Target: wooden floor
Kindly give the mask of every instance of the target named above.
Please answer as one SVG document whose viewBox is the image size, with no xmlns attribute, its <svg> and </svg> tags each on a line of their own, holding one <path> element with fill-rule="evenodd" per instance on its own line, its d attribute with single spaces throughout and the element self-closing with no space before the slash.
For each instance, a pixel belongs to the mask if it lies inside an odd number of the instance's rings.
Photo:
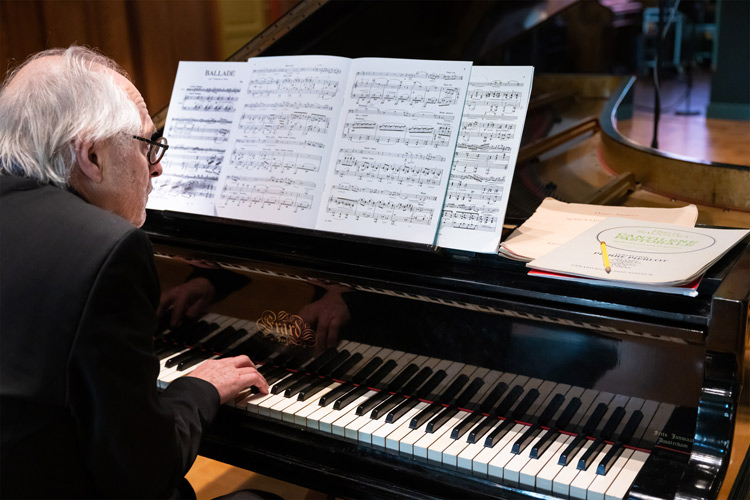
<svg viewBox="0 0 750 500">
<path fill-rule="evenodd" d="M 705 111 L 709 96 L 709 81 L 707 75 L 698 75 L 691 96 L 689 108 L 684 92 L 685 86 L 682 81 L 668 81 L 663 83 L 663 100 L 658 139 L 658 150 L 690 157 L 698 160 L 745 165 L 750 165 L 750 123 L 741 121 L 706 119 Z M 187 477 L 196 491 L 198 500 L 207 500 L 242 488 L 252 488 L 273 492 L 288 500 L 299 499 L 323 499 L 325 495 L 294 485 L 279 481 L 199 456 Z M 653 114 L 649 109 L 653 95 L 650 91 L 648 83 L 638 81 L 635 98 L 636 108 L 633 119 L 620 131 L 641 145 L 650 146 L 652 141 L 653 125 Z M 734 443 L 726 481 L 719 495 L 719 499 L 737 500 L 729 497 L 731 486 L 750 443 L 750 412 L 744 411 L 737 414 L 737 435 Z M 742 397 L 745 402 L 745 409 L 750 408 L 750 368 L 745 375 L 745 390 Z M 698 115 L 686 116 L 679 111 L 697 111 Z M 746 366 L 750 367 L 750 348 L 746 352 Z"/>
</svg>

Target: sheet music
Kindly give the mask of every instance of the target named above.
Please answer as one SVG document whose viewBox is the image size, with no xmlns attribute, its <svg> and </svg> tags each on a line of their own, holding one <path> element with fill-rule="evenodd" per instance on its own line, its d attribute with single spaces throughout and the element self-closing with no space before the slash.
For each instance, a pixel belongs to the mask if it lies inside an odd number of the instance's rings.
<svg viewBox="0 0 750 500">
<path fill-rule="evenodd" d="M 490 67 L 474 66 L 472 72 L 448 185 L 437 242 L 438 246 L 455 249 L 488 253 L 497 252 L 512 180 L 531 91 L 534 67 Z"/>
<path fill-rule="evenodd" d="M 216 203 L 217 213 L 224 217 L 314 228 L 330 156 L 350 60 L 336 57 L 301 56 L 252 58 L 248 63 L 250 70 L 237 113 L 238 122 L 230 140 L 227 163 L 222 171 Z"/>
<path fill-rule="evenodd" d="M 247 63 L 208 62 L 198 63 L 181 62 L 178 69 L 164 132 L 169 142 L 169 149 L 162 162 L 163 174 L 152 181 L 153 190 L 149 197 L 148 208 L 211 215 L 216 215 L 214 201 L 229 145 L 230 136 L 236 120 L 236 112 L 248 69 Z"/>
<path fill-rule="evenodd" d="M 426 61 L 390 59 L 357 59 L 352 62 L 345 100 L 338 128 L 317 228 L 322 230 L 428 244 L 434 243 L 464 101 L 471 64 L 466 62 Z"/>
<path fill-rule="evenodd" d="M 529 98 L 533 67 L 471 67 L 471 62 L 387 59 L 351 59 L 328 56 L 255 57 L 246 62 L 180 62 L 164 132 L 171 146 L 163 162 L 163 175 L 155 180 L 147 208 L 270 223 L 482 252 L 496 252 Z"/>
</svg>

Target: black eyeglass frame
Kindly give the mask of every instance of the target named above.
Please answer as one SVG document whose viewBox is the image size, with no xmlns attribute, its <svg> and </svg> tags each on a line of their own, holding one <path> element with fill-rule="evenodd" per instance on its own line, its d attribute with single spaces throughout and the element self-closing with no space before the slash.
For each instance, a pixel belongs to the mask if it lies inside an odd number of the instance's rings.
<svg viewBox="0 0 750 500">
<path fill-rule="evenodd" d="M 147 157 L 149 165 L 153 166 L 160 162 L 169 147 L 166 138 L 162 136 L 155 140 L 133 135 L 132 138 L 148 143 L 150 145 Z"/>
</svg>

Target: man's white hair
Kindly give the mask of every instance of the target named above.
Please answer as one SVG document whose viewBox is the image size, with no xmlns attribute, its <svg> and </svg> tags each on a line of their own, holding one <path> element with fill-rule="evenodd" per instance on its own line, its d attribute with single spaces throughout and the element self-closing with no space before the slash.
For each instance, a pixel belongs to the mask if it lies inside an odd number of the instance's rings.
<svg viewBox="0 0 750 500">
<path fill-rule="evenodd" d="M 74 146 L 76 141 L 88 141 L 95 142 L 111 138 L 123 133 L 133 135 L 141 133 L 142 123 L 138 108 L 125 91 L 116 81 L 112 70 L 128 78 L 126 73 L 111 59 L 93 50 L 79 46 L 72 46 L 66 49 L 51 49 L 34 55 L 8 75 L 0 90 L 0 173 L 26 177 L 62 187 L 67 186 L 71 171 L 76 163 Z M 56 60 L 35 68 L 32 78 L 26 84 L 10 85 L 19 72 L 31 62 L 47 56 L 59 56 Z"/>
</svg>

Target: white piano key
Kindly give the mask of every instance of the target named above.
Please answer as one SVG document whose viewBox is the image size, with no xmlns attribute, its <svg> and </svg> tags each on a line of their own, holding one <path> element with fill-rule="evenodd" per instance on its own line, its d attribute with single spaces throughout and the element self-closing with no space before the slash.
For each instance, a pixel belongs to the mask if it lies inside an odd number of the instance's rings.
<svg viewBox="0 0 750 500">
<path fill-rule="evenodd" d="M 512 441 L 514 434 L 509 431 L 492 447 L 484 447 L 484 439 L 479 443 L 472 444 L 472 448 L 479 451 L 472 460 L 471 469 L 474 475 L 481 477 L 488 477 L 489 469 L 489 465 L 492 460 L 507 447 L 512 446 Z M 491 433 L 497 425 L 490 430 Z"/>
<path fill-rule="evenodd" d="M 316 396 L 305 401 L 296 401 L 301 404 L 301 407 L 294 412 L 294 423 L 302 426 L 306 426 L 308 417 L 313 413 L 320 408 L 317 396 L 322 396 L 329 392 L 341 384 L 337 382 L 333 382 L 316 394 Z"/>
<path fill-rule="evenodd" d="M 378 419 L 373 419 L 368 416 L 364 417 L 370 420 L 358 430 L 357 435 L 357 439 L 358 441 L 369 445 L 373 445 L 373 433 L 377 431 L 381 427 L 385 424 L 385 415 L 381 415 Z"/>
<path fill-rule="evenodd" d="M 415 442 L 413 446 L 413 454 L 415 459 L 420 459 L 424 461 L 428 460 L 428 453 L 430 448 L 437 450 L 439 446 L 435 444 L 439 441 L 446 443 L 440 450 L 435 452 L 437 457 L 434 461 L 441 462 L 441 452 L 454 440 L 450 439 L 450 434 L 453 428 L 462 420 L 467 417 L 471 413 L 463 411 L 459 411 L 434 433 L 427 433 Z"/>
<path fill-rule="evenodd" d="M 356 407 L 377 393 L 374 391 L 369 391 L 352 403 L 352 405 L 356 405 L 346 411 L 331 424 L 332 433 L 335 435 L 347 438 L 351 440 L 357 440 L 357 434 L 360 427 L 366 423 L 368 417 L 362 418 L 363 416 L 356 415 Z"/>
<path fill-rule="evenodd" d="M 606 492 L 605 500 L 621 500 L 625 498 L 637 475 L 640 471 L 648 458 L 649 454 L 642 451 L 635 451 L 632 455 Z"/>
<path fill-rule="evenodd" d="M 554 480 L 558 474 L 562 471 L 563 466 L 558 464 L 558 458 L 560 454 L 570 443 L 575 438 L 572 436 L 562 434 L 566 437 L 553 456 L 548 461 L 539 473 L 536 479 L 536 489 L 541 492 L 552 493 Z"/>
<path fill-rule="evenodd" d="M 593 442 L 592 440 L 587 440 L 579 451 L 568 464 L 567 466 L 564 466 L 554 479 L 553 484 L 553 493 L 567 497 L 570 493 L 570 484 L 573 482 L 580 471 L 576 467 L 578 460 L 582 457 Z"/>
<path fill-rule="evenodd" d="M 517 439 L 523 434 L 528 427 L 526 425 L 516 424 L 511 429 L 505 437 L 509 437 L 507 444 L 501 448 L 500 452 L 493 457 L 488 463 L 487 474 L 490 479 L 502 480 L 504 476 L 505 467 L 516 455 L 512 453 L 512 446 Z"/>
<path fill-rule="evenodd" d="M 504 482 L 516 485 L 520 485 L 520 471 L 532 460 L 529 455 L 529 451 L 539 440 L 541 436 L 541 433 L 536 436 L 522 453 L 514 455 L 504 468 L 503 477 Z M 511 447 L 513 444 L 511 441 Z"/>
<path fill-rule="evenodd" d="M 622 454 L 617 459 L 606 475 L 597 475 L 588 490 L 587 495 L 587 500 L 605 500 L 606 491 L 610 488 L 612 484 L 632 455 L 634 450 L 625 448 Z"/>
<path fill-rule="evenodd" d="M 519 476 L 519 481 L 521 485 L 527 487 L 530 491 L 536 487 L 537 478 L 544 467 L 551 461 L 556 459 L 561 451 L 561 446 L 569 440 L 570 436 L 563 434 L 559 434 L 555 440 L 543 454 L 538 459 L 530 459 L 521 470 Z M 551 491 L 551 482 L 550 480 L 548 491 Z"/>
<path fill-rule="evenodd" d="M 400 440 L 403 436 L 411 430 L 408 426 L 410 420 L 414 416 L 423 408 L 428 405 L 425 403 L 420 403 L 410 410 L 406 412 L 403 416 L 392 423 L 387 423 L 373 434 L 373 445 L 380 447 L 382 446 L 395 453 L 398 453 Z"/>
<path fill-rule="evenodd" d="M 570 483 L 570 497 L 583 500 L 586 500 L 589 487 L 590 487 L 597 475 L 596 471 L 598 463 L 603 459 L 606 454 L 612 447 L 612 445 L 607 444 L 597 455 L 588 469 L 579 472 L 574 480 Z"/>
</svg>

